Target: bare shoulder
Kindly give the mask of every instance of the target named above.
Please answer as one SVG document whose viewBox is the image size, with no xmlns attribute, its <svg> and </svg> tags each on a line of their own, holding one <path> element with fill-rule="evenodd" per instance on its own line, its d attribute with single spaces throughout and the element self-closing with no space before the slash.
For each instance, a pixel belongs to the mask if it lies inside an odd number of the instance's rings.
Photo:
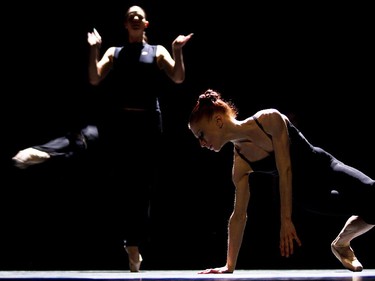
<svg viewBox="0 0 375 281">
<path fill-rule="evenodd" d="M 105 59 L 112 61 L 114 57 L 115 53 L 116 47 L 109 47 L 105 52 L 103 56 L 103 58 L 107 58 Z"/>
<path fill-rule="evenodd" d="M 278 110 L 274 108 L 270 108 L 268 109 L 264 109 L 259 111 L 255 114 L 254 115 L 259 121 L 262 124 L 266 131 L 270 132 L 274 130 L 276 128 L 284 127 L 288 119 L 287 116 L 282 113 Z"/>
<path fill-rule="evenodd" d="M 156 51 L 156 55 L 158 58 L 161 57 L 166 57 L 170 56 L 170 54 L 168 50 L 162 45 L 157 45 Z"/>
<path fill-rule="evenodd" d="M 174 60 L 168 50 L 162 45 L 157 45 L 156 56 L 157 58 L 157 62 L 159 66 L 159 68 L 164 69 L 169 73 L 171 73 L 174 65 Z"/>
<path fill-rule="evenodd" d="M 106 51 L 105 54 L 109 56 L 113 56 L 115 52 L 116 48 L 117 47 L 111 46 L 113 47 L 109 47 Z"/>
<path fill-rule="evenodd" d="M 282 117 L 282 118 L 286 117 L 280 111 L 274 108 L 267 108 L 269 109 L 264 109 L 260 110 L 256 113 L 254 115 L 256 118 L 261 119 L 278 118 Z"/>
</svg>

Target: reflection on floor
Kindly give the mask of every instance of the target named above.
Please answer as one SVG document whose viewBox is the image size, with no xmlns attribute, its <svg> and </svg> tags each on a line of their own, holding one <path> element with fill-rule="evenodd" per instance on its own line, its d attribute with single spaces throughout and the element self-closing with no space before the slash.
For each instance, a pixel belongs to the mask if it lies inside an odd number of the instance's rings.
<svg viewBox="0 0 375 281">
<path fill-rule="evenodd" d="M 361 272 L 353 272 L 343 269 L 341 270 L 237 270 L 232 274 L 210 274 L 208 275 L 198 274 L 198 271 L 182 271 L 142 271 L 138 273 L 131 273 L 127 271 L 0 271 L 0 280 L 52 280 L 56 279 L 60 280 L 122 280 L 145 281 L 159 281 L 166 280 L 170 281 L 187 280 L 207 280 L 230 281 L 238 280 L 242 281 L 259 280 L 318 280 L 323 281 L 327 280 L 348 281 L 375 281 L 375 269 L 366 269 Z"/>
</svg>

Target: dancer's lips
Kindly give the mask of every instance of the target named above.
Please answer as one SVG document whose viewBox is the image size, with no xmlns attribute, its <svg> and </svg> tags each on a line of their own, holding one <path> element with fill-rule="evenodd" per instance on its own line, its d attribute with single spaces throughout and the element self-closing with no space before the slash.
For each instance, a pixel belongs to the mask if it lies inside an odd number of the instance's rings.
<svg viewBox="0 0 375 281">
<path fill-rule="evenodd" d="M 140 28 L 140 24 L 136 23 L 137 24 L 131 24 L 131 28 L 135 30 L 141 29 Z"/>
</svg>

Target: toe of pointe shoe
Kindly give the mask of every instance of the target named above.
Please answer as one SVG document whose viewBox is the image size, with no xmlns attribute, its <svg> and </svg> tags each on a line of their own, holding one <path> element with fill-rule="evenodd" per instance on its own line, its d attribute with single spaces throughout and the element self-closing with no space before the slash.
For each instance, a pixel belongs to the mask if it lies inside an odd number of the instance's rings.
<svg viewBox="0 0 375 281">
<path fill-rule="evenodd" d="M 143 260 L 141 255 L 139 255 L 139 259 L 136 263 L 135 261 L 130 259 L 129 262 L 129 267 L 131 272 L 138 272 L 140 271 L 140 267 L 142 260 Z"/>
<path fill-rule="evenodd" d="M 26 149 L 19 151 L 16 156 L 15 155 L 12 159 L 16 167 L 23 169 L 27 168 L 29 166 L 41 163 L 45 161 L 51 157 L 48 153 L 32 148 L 26 148 Z"/>
<path fill-rule="evenodd" d="M 331 244 L 331 249 L 333 253 L 336 257 L 342 264 L 344 267 L 354 272 L 359 272 L 363 270 L 363 266 L 362 265 L 355 256 L 353 251 L 350 246 L 340 247 L 332 245 Z"/>
</svg>

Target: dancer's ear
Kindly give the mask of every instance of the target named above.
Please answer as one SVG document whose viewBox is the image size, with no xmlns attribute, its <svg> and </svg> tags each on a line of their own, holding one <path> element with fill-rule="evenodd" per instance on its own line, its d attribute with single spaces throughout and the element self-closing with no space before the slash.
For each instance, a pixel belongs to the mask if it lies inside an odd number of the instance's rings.
<svg viewBox="0 0 375 281">
<path fill-rule="evenodd" d="M 217 126 L 221 129 L 223 127 L 223 123 L 222 116 L 219 114 L 215 116 L 215 121 Z"/>
</svg>

